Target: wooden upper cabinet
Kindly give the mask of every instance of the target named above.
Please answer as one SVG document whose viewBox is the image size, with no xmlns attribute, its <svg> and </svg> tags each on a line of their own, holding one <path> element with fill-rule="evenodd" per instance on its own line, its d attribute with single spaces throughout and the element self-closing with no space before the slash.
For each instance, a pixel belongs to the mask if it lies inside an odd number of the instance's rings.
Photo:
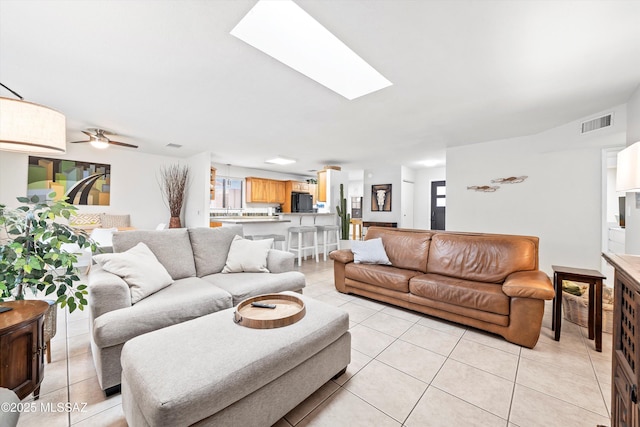
<svg viewBox="0 0 640 427">
<path fill-rule="evenodd" d="M 317 187 L 317 201 L 322 202 L 326 202 L 326 171 L 324 170 L 318 172 Z"/>
<path fill-rule="evenodd" d="M 250 203 L 277 203 L 281 204 L 285 202 L 286 196 L 285 185 L 284 181 L 273 180 L 253 177 L 246 177 L 246 200 Z"/>
<path fill-rule="evenodd" d="M 281 181 L 271 180 L 270 183 L 270 194 L 272 202 L 281 204 L 285 203 L 286 197 L 286 189 L 285 182 Z"/>
<path fill-rule="evenodd" d="M 291 181 L 292 185 L 292 191 L 295 192 L 299 192 L 308 193 L 309 191 L 309 184 L 305 182 Z"/>
<path fill-rule="evenodd" d="M 213 200 L 215 199 L 216 176 L 216 168 L 212 167 L 210 169 L 210 199 Z"/>
<path fill-rule="evenodd" d="M 315 205 L 317 202 L 318 193 L 317 188 L 318 187 L 317 184 L 308 183 L 309 188 L 309 192 L 312 196 L 313 198 L 312 203 Z"/>
<path fill-rule="evenodd" d="M 247 177 L 245 181 L 246 181 L 246 198 L 247 202 L 257 202 L 268 203 L 269 180 L 260 178 L 251 177 Z"/>
</svg>

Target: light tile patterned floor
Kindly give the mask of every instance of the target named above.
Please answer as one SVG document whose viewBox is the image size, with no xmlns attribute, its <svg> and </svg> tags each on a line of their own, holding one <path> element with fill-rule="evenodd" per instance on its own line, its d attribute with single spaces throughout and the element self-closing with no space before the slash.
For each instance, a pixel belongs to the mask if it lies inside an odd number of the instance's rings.
<svg viewBox="0 0 640 427">
<path fill-rule="evenodd" d="M 317 263 L 307 259 L 300 269 L 307 277 L 306 295 L 349 311 L 352 337 L 352 359 L 347 372 L 336 380 L 327 383 L 278 422 L 275 426 L 411 426 L 492 426 L 517 427 L 552 426 L 575 427 L 610 425 L 611 335 L 603 334 L 603 353 L 595 353 L 593 341 L 586 340 L 586 330 L 564 320 L 561 342 L 555 342 L 550 331 L 550 304 L 548 304 L 540 340 L 534 349 L 525 349 L 490 334 L 355 296 L 340 294 L 334 289 L 332 261 Z M 52 343 L 54 361 L 46 366 L 40 402 L 86 404 L 83 412 L 62 413 L 48 412 L 22 413 L 18 426 L 126 426 L 122 410 L 120 395 L 105 398 L 98 385 L 90 351 L 87 314 L 79 311 L 69 315 L 60 311 L 58 332 Z"/>
</svg>

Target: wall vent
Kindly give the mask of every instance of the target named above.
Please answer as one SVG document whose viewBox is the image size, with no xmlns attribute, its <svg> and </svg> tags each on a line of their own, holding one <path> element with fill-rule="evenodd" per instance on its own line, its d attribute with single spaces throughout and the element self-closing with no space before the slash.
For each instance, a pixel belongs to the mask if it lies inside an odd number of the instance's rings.
<svg viewBox="0 0 640 427">
<path fill-rule="evenodd" d="M 589 132 L 606 127 L 612 126 L 612 114 L 607 114 L 607 115 L 587 121 L 581 124 L 581 133 L 583 134 Z"/>
<path fill-rule="evenodd" d="M 172 143 L 170 143 L 166 145 L 166 147 L 173 148 L 181 148 L 182 146 L 183 145 Z"/>
</svg>

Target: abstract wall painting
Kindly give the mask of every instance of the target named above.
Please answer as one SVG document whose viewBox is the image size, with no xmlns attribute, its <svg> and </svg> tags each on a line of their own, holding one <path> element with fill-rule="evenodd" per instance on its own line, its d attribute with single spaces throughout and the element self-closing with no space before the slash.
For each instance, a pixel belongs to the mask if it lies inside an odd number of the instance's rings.
<svg viewBox="0 0 640 427">
<path fill-rule="evenodd" d="M 392 193 L 392 184 L 385 184 L 383 185 L 372 185 L 371 202 L 371 211 L 391 211 Z"/>
<path fill-rule="evenodd" d="M 72 160 L 29 156 L 28 165 L 28 186 L 27 193 L 28 197 L 38 196 L 40 201 L 51 200 L 61 200 L 67 198 L 69 203 L 76 205 L 110 205 L 110 189 L 111 169 L 110 165 Z M 52 198 L 51 193 L 56 193 Z"/>
</svg>

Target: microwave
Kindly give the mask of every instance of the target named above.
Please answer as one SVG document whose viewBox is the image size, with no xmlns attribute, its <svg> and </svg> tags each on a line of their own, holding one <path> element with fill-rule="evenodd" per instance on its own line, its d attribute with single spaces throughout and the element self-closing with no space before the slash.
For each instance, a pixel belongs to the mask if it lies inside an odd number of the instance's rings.
<svg viewBox="0 0 640 427">
<path fill-rule="evenodd" d="M 312 195 L 307 193 L 301 193 L 293 192 L 291 195 L 291 212 L 306 213 L 313 212 L 313 202 Z"/>
</svg>

